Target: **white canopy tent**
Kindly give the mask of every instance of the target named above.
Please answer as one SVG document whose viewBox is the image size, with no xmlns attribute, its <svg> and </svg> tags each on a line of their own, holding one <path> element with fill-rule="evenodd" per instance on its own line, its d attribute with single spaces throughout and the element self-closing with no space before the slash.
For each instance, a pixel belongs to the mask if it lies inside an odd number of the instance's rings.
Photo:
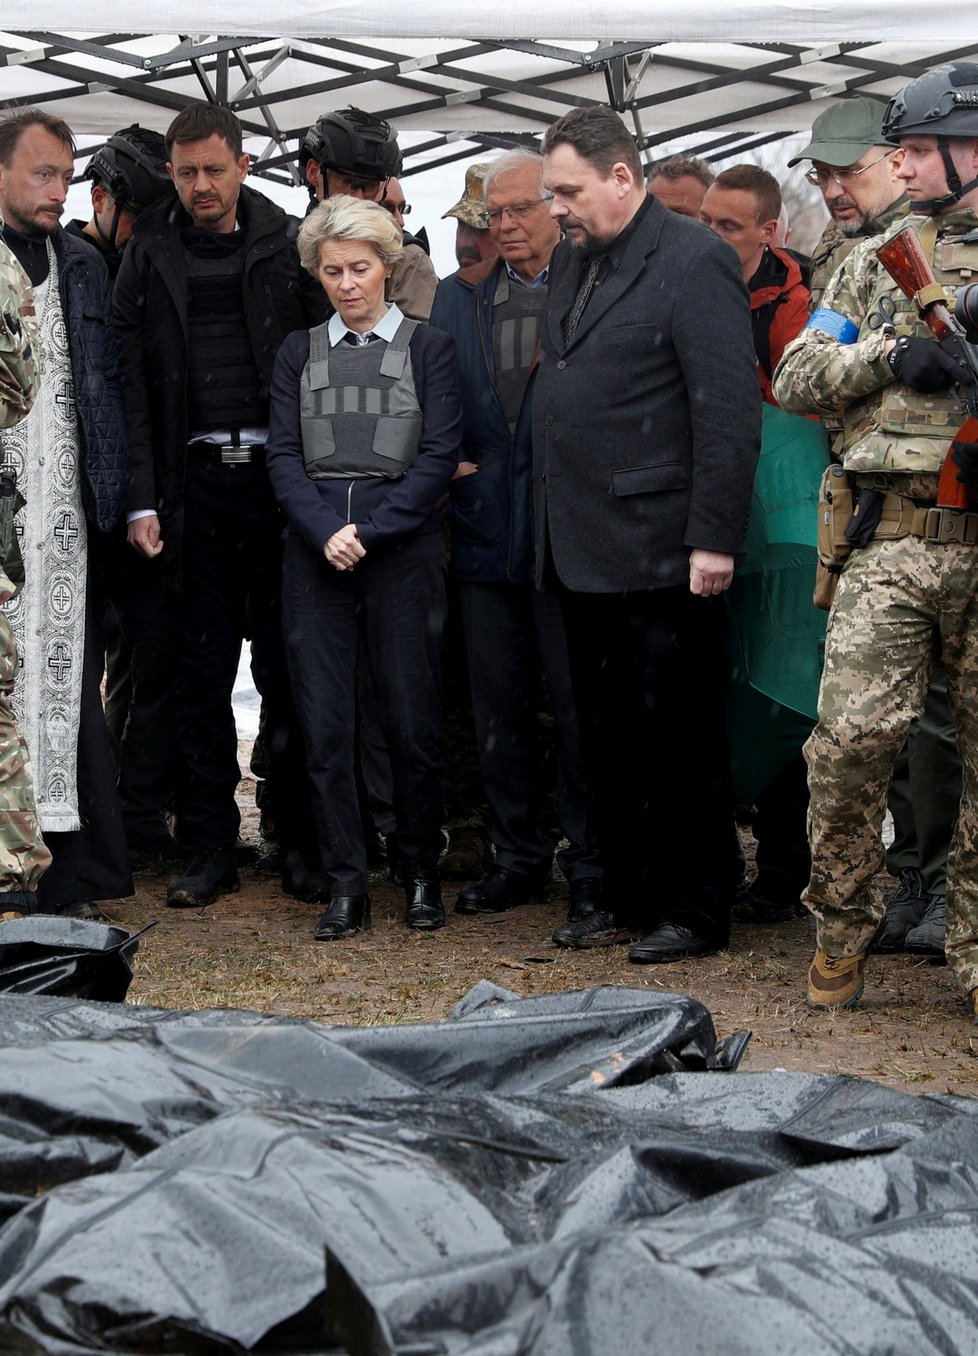
<svg viewBox="0 0 978 1356">
<path fill-rule="evenodd" d="M 0 34 L 0 106 L 35 104 L 64 116 L 78 133 L 104 135 L 133 120 L 163 130 L 187 100 L 208 98 L 229 104 L 263 148 L 252 171 L 287 184 L 296 181 L 295 142 L 320 112 L 352 103 L 388 118 L 400 131 L 411 132 L 405 174 L 536 137 L 562 112 L 581 103 L 610 102 L 629 120 L 646 155 L 682 134 L 695 152 L 721 161 L 805 128 L 830 99 L 850 91 L 887 97 L 914 75 L 947 59 L 978 59 L 978 39 L 968 43 L 975 8 L 961 0 L 926 7 L 917 0 L 770 0 L 734 4 L 718 0 L 568 0 L 531 7 L 505 0 L 486 10 L 435 0 L 395 6 L 351 0 L 327 6 L 290 1 L 168 0 L 125 8 L 126 31 L 117 31 L 120 7 L 98 0 L 85 3 L 86 35 L 75 32 L 79 10 L 62 0 L 12 0 L 4 12 L 9 31 Z M 646 34 L 629 39 L 594 34 Z"/>
</svg>

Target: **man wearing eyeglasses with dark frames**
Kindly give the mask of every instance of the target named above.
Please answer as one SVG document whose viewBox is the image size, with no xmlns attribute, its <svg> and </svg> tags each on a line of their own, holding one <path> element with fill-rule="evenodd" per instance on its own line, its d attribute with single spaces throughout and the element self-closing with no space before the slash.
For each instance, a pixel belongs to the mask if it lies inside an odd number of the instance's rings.
<svg viewBox="0 0 978 1356">
<path fill-rule="evenodd" d="M 887 870 L 900 882 L 886 899 L 886 918 L 874 945 L 880 951 L 920 950 L 924 953 L 943 955 L 944 929 L 927 919 L 935 900 L 942 909 L 946 890 L 947 856 L 960 793 L 960 768 L 943 666 L 936 666 L 925 708 L 895 766 L 888 803 L 896 831 L 886 857 Z M 909 201 L 897 172 L 901 157 L 897 147 L 886 145 L 882 130 L 883 104 L 865 97 L 835 103 L 813 122 L 811 143 L 790 165 L 808 156 L 813 161 L 805 177 L 819 188 L 833 218 L 813 254 L 810 309 L 814 312 L 831 277 L 862 238 L 880 234 L 909 213 Z M 841 461 L 842 418 L 822 413 L 837 455 Z"/>
<path fill-rule="evenodd" d="M 455 338 L 463 414 L 463 458 L 451 486 L 453 559 L 465 643 L 480 772 L 488 805 L 494 860 L 486 875 L 461 890 L 455 907 L 459 913 L 486 915 L 508 910 L 545 890 L 556 852 L 547 812 L 547 780 L 540 736 L 538 689 L 541 669 L 546 680 L 557 756 L 557 812 L 566 845 L 555 856 L 570 885 L 569 923 L 602 908 L 602 873 L 587 813 L 575 707 L 559 602 L 553 589 L 535 589 L 533 580 L 531 415 L 538 346 L 547 300 L 550 259 L 560 235 L 541 187 L 542 158 L 533 151 L 517 149 L 481 167 L 479 210 L 499 257 L 463 269 L 439 284 L 430 322 Z"/>
<path fill-rule="evenodd" d="M 908 211 L 908 200 L 893 172 L 896 148 L 885 144 L 881 128 L 884 105 L 873 99 L 858 97 L 834 103 L 813 121 L 810 143 L 788 163 L 791 167 L 808 158 L 813 162 L 804 177 L 820 190 L 831 219 L 812 255 L 811 310 L 817 309 L 827 283 L 860 238 L 879 234 Z"/>
</svg>

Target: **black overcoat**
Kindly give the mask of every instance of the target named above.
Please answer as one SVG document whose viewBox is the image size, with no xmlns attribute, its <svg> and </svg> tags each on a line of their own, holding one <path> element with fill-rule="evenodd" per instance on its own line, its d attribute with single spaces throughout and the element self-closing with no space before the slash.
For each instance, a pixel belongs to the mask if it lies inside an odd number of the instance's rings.
<svg viewBox="0 0 978 1356">
<path fill-rule="evenodd" d="M 546 539 L 560 580 L 570 591 L 611 594 L 688 584 L 690 551 L 695 548 L 735 554 L 743 549 L 760 433 L 760 400 L 747 294 L 736 253 L 705 227 L 650 201 L 629 238 L 617 266 L 592 294 L 571 344 L 564 345 L 564 321 L 576 297 L 584 260 L 566 241 L 558 246 L 551 264 L 548 319 L 544 334 L 534 404 L 534 502 L 538 583 L 547 562 Z"/>
</svg>

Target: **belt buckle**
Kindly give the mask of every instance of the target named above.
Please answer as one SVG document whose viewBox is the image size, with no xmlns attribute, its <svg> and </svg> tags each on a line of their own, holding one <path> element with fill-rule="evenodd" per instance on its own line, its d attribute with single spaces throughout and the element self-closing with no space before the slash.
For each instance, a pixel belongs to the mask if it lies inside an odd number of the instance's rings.
<svg viewBox="0 0 978 1356">
<path fill-rule="evenodd" d="M 252 459 L 252 445 L 232 444 L 220 445 L 221 460 L 222 464 L 236 465 L 250 463 Z"/>
<path fill-rule="evenodd" d="M 925 527 L 925 538 L 942 544 L 955 543 L 973 545 L 978 544 L 978 515 L 967 511 L 938 507 L 928 510 Z"/>
</svg>

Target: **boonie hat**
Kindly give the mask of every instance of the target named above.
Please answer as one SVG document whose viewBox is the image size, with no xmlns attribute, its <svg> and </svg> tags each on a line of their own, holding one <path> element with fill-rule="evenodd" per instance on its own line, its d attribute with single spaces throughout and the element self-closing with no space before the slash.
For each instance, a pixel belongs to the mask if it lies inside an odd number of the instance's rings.
<svg viewBox="0 0 978 1356">
<path fill-rule="evenodd" d="M 465 173 L 465 183 L 463 195 L 457 203 L 443 215 L 442 219 L 453 217 L 476 229 L 483 230 L 487 229 L 487 225 L 483 195 L 483 180 L 491 162 L 479 162 L 469 166 Z"/>
<path fill-rule="evenodd" d="M 882 130 L 882 119 L 886 106 L 881 102 L 863 96 L 839 101 L 824 111 L 813 121 L 810 142 L 802 151 L 787 162 L 792 167 L 805 158 L 836 167 L 850 166 L 874 147 L 888 144 Z"/>
</svg>

